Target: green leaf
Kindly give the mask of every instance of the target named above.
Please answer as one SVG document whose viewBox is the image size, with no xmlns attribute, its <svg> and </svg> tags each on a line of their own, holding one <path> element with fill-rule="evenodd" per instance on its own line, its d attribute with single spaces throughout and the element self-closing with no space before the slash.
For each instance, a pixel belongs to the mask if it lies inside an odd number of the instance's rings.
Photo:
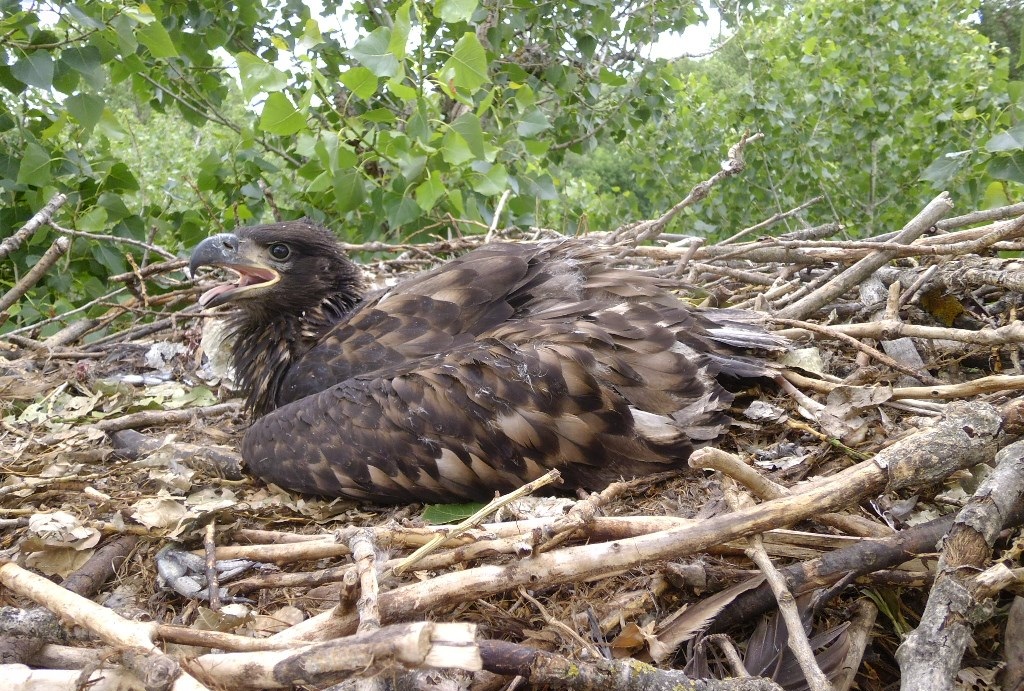
<svg viewBox="0 0 1024 691">
<path fill-rule="evenodd" d="M 239 71 L 239 75 L 242 85 L 242 92 L 245 99 L 249 100 L 261 92 L 274 92 L 282 90 L 287 84 L 287 75 L 261 58 L 248 52 L 239 52 L 234 55 Z"/>
<path fill-rule="evenodd" d="M 473 32 L 467 32 L 456 44 L 451 57 L 445 63 L 440 72 L 441 81 L 446 84 L 451 83 L 457 88 L 464 88 L 471 94 L 475 93 L 479 88 L 488 82 L 486 52 Z"/>
<path fill-rule="evenodd" d="M 91 87 L 98 90 L 106 86 L 107 79 L 105 70 L 103 68 L 103 60 L 99 49 L 94 46 L 73 46 L 64 49 L 61 53 L 60 61 L 83 76 Z"/>
<path fill-rule="evenodd" d="M 356 209 L 364 202 L 366 194 L 363 178 L 359 171 L 354 169 L 336 170 L 334 177 L 334 191 L 336 210 L 341 213 Z"/>
<path fill-rule="evenodd" d="M 25 83 L 14 77 L 11 67 L 7 65 L 0 65 L 0 88 L 5 89 L 14 95 L 20 94 L 27 88 Z"/>
<path fill-rule="evenodd" d="M 107 229 L 107 209 L 98 206 L 94 206 L 77 217 L 75 225 L 77 229 L 86 232 L 100 232 Z"/>
<path fill-rule="evenodd" d="M 531 207 L 535 206 L 537 199 L 548 201 L 552 201 L 558 199 L 558 193 L 554 185 L 554 181 L 548 173 L 542 173 L 533 179 L 527 179 L 527 184 L 529 196 L 526 200 Z"/>
<path fill-rule="evenodd" d="M 470 20 L 478 5 L 478 0 L 439 0 L 434 4 L 433 14 L 444 22 L 449 23 L 461 22 Z"/>
<path fill-rule="evenodd" d="M 391 30 L 386 27 L 379 27 L 355 44 L 349 52 L 352 57 L 379 77 L 391 77 L 397 75 L 400 67 L 398 59 L 390 52 Z"/>
<path fill-rule="evenodd" d="M 121 196 L 110 191 L 104 191 L 97 200 L 98 205 L 106 210 L 108 215 L 108 221 L 112 223 L 119 223 L 126 219 L 138 221 L 138 217 L 134 217 L 127 207 L 124 200 Z M 123 163 L 117 163 L 112 169 L 104 181 L 104 189 L 108 190 L 112 187 L 118 187 L 126 191 L 135 191 L 139 189 L 138 184 L 127 170 Z M 129 182 L 122 179 L 125 175 L 129 177 Z M 126 224 L 120 224 L 118 228 L 126 228 Z"/>
<path fill-rule="evenodd" d="M 380 123 L 391 123 L 396 121 L 396 114 L 387 108 L 381 107 L 368 111 L 362 115 L 362 119 L 367 122 Z"/>
<path fill-rule="evenodd" d="M 517 132 L 521 137 L 530 138 L 551 127 L 550 123 L 544 113 L 538 109 L 534 108 L 525 114 L 517 126 Z"/>
<path fill-rule="evenodd" d="M 466 162 L 476 158 L 471 150 L 469 145 L 464 138 L 454 131 L 449 130 L 443 138 L 441 148 L 442 159 L 446 162 L 454 166 L 458 166 Z"/>
<path fill-rule="evenodd" d="M 159 21 L 153 21 L 147 24 L 140 25 L 136 30 L 135 34 L 139 42 L 148 48 L 153 58 L 161 58 L 178 57 L 178 52 L 168 32 Z"/>
<path fill-rule="evenodd" d="M 524 112 L 536 106 L 536 96 L 534 91 L 527 85 L 523 85 L 515 90 L 515 101 L 517 106 Z"/>
<path fill-rule="evenodd" d="M 1024 152 L 1018 151 L 1009 156 L 1002 156 L 995 158 L 988 163 L 987 170 L 990 176 L 998 180 L 1006 180 L 1024 184 Z"/>
<path fill-rule="evenodd" d="M 492 106 L 497 97 L 497 92 L 499 91 L 499 87 L 492 87 L 480 101 L 475 111 L 478 116 L 483 116 Z"/>
<path fill-rule="evenodd" d="M 110 169 L 103 182 L 103 189 L 111 191 L 138 191 L 140 187 L 139 183 L 126 164 L 117 161 Z M 104 198 L 102 202 L 109 209 L 114 203 L 115 198 L 121 204 L 118 208 L 119 218 L 127 214 L 127 208 L 123 208 L 123 203 L 117 195 L 112 195 L 108 198 Z"/>
<path fill-rule="evenodd" d="M 59 136 L 63 132 L 65 127 L 69 124 L 71 120 L 67 112 L 64 112 L 51 122 L 51 124 L 39 133 L 41 141 L 52 140 Z"/>
<path fill-rule="evenodd" d="M 927 167 L 920 175 L 920 179 L 931 182 L 937 187 L 944 187 L 949 180 L 967 163 L 969 156 L 969 152 L 950 152 L 940 156 Z"/>
<path fill-rule="evenodd" d="M 358 97 L 364 100 L 368 100 L 376 93 L 378 85 L 378 79 L 374 73 L 366 67 L 358 66 L 352 68 L 341 74 L 340 79 L 343 85 L 351 91 Z"/>
<path fill-rule="evenodd" d="M 17 177 L 17 183 L 41 187 L 45 186 L 51 181 L 50 166 L 51 159 L 49 153 L 41 145 L 34 143 L 28 143 L 24 150 Z"/>
<path fill-rule="evenodd" d="M 98 242 L 93 242 L 90 246 L 92 256 L 98 262 L 111 274 L 119 274 L 125 272 L 127 269 L 123 255 L 118 252 L 106 243 Z"/>
<path fill-rule="evenodd" d="M 1006 194 L 1005 183 L 997 182 L 991 182 L 986 188 L 983 197 L 982 209 L 992 209 L 1008 205 L 1012 202 L 1007 198 Z"/>
<path fill-rule="evenodd" d="M 78 91 L 79 84 L 82 78 L 80 74 L 72 69 L 62 60 L 57 60 L 54 66 L 54 75 L 52 83 L 52 88 L 64 94 L 71 95 Z"/>
<path fill-rule="evenodd" d="M 412 181 L 418 178 L 425 168 L 427 157 L 420 155 L 411 155 L 407 153 L 403 153 L 397 157 L 397 162 L 402 176 L 407 180 Z"/>
<path fill-rule="evenodd" d="M 91 132 L 101 119 L 105 106 L 104 98 L 91 94 L 80 93 L 69 97 L 65 102 L 65 106 L 70 114 L 80 123 L 85 130 Z"/>
<path fill-rule="evenodd" d="M 29 45 L 32 47 L 46 46 L 59 42 L 60 38 L 54 31 L 38 26 L 31 34 Z"/>
<path fill-rule="evenodd" d="M 13 76 L 25 84 L 46 90 L 52 86 L 54 71 L 54 64 L 51 56 L 47 51 L 39 50 L 23 56 L 11 66 L 11 72 Z"/>
<path fill-rule="evenodd" d="M 395 14 L 393 21 L 392 32 L 389 44 L 389 50 L 399 60 L 404 59 L 406 55 L 406 48 L 411 29 L 410 12 L 410 2 L 408 1 L 401 5 Z"/>
<path fill-rule="evenodd" d="M 479 159 L 483 159 L 485 156 L 483 132 L 480 119 L 475 114 L 467 112 L 461 115 L 451 124 L 451 128 L 460 135 L 465 140 L 474 156 Z"/>
<path fill-rule="evenodd" d="M 396 77 L 387 82 L 387 90 L 404 101 L 409 102 L 417 99 L 419 95 L 416 89 L 401 82 L 400 78 Z"/>
<path fill-rule="evenodd" d="M 525 148 L 531 155 L 540 157 L 545 155 L 552 145 L 552 141 L 540 140 L 532 140 L 528 139 L 523 142 Z"/>
<path fill-rule="evenodd" d="M 316 20 L 310 18 L 305 23 L 303 33 L 296 46 L 299 51 L 306 51 L 323 43 L 324 41 L 320 28 Z"/>
<path fill-rule="evenodd" d="M 1006 131 L 998 133 L 989 140 L 985 145 L 986 150 L 993 153 L 1012 151 L 1019 151 L 1024 149 L 1024 124 L 1020 124 Z"/>
<path fill-rule="evenodd" d="M 333 187 L 334 177 L 330 172 L 324 171 L 315 177 L 305 188 L 306 194 L 314 194 L 325 191 Z"/>
<path fill-rule="evenodd" d="M 422 144 L 427 144 L 430 140 L 431 131 L 428 117 L 425 111 L 424 104 L 420 102 L 417 109 L 408 119 L 405 130 L 407 135 L 417 140 Z"/>
<path fill-rule="evenodd" d="M 306 127 L 306 116 L 296 109 L 284 94 L 276 92 L 269 95 L 263 109 L 259 123 L 260 129 L 269 133 L 284 136 L 294 135 Z"/>
<path fill-rule="evenodd" d="M 74 18 L 76 23 L 83 27 L 93 29 L 100 29 L 104 28 L 104 24 L 100 21 L 87 14 L 83 10 L 72 3 L 67 3 L 62 6 L 62 9 L 66 10 L 70 16 Z"/>
<path fill-rule="evenodd" d="M 116 16 L 109 22 L 114 31 L 113 36 L 115 37 L 112 41 L 123 54 L 131 54 L 136 51 L 138 44 L 134 31 L 135 23 L 127 14 L 121 14 Z"/>
<path fill-rule="evenodd" d="M 1016 66 L 1019 67 L 1024 66 L 1024 31 L 1020 31 L 1020 44 L 1018 48 L 1018 60 Z"/>
<path fill-rule="evenodd" d="M 430 211 L 435 206 L 437 202 L 445 193 L 445 189 L 440 172 L 435 170 L 431 172 L 427 179 L 415 189 L 415 196 L 416 202 L 424 212 Z"/>
<path fill-rule="evenodd" d="M 508 176 L 505 168 L 501 163 L 490 167 L 488 171 L 476 179 L 472 186 L 475 191 L 481 194 L 489 196 L 501 194 L 508 186 Z"/>
<path fill-rule="evenodd" d="M 101 119 L 97 127 L 97 131 L 103 135 L 114 141 L 119 141 L 127 138 L 128 133 L 114 114 L 108 109 L 104 109 Z"/>
<path fill-rule="evenodd" d="M 461 190 L 457 188 L 454 188 L 448 191 L 448 201 L 453 210 L 456 217 L 466 217 L 466 209 Z"/>
<path fill-rule="evenodd" d="M 430 524 L 443 524 L 460 522 L 468 518 L 483 508 L 486 505 L 482 503 L 468 503 L 466 504 L 450 504 L 428 505 L 425 507 L 422 515 L 423 520 Z"/>
<path fill-rule="evenodd" d="M 420 208 L 415 200 L 407 198 L 401 198 L 393 200 L 387 204 L 387 220 L 390 228 L 398 228 L 418 218 L 421 214 Z"/>
<path fill-rule="evenodd" d="M 620 75 L 602 66 L 599 78 L 601 83 L 610 86 L 617 87 L 626 85 L 629 81 Z"/>
<path fill-rule="evenodd" d="M 575 37 L 577 50 L 581 56 L 588 60 L 592 59 L 596 50 L 598 43 L 597 39 L 592 34 L 580 34 Z"/>
</svg>

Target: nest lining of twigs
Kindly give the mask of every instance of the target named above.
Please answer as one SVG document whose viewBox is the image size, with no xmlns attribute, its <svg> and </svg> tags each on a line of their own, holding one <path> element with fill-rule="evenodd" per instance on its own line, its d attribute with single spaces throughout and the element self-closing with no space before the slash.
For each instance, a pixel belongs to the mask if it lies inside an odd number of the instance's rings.
<svg viewBox="0 0 1024 691">
<path fill-rule="evenodd" d="M 880 242 L 769 239 L 706 246 L 687 241 L 636 247 L 635 240 L 656 238 L 648 222 L 594 240 L 613 242 L 620 261 L 679 278 L 682 295 L 695 302 L 765 309 L 802 350 L 778 389 L 769 385 L 739 393 L 733 414 L 739 424 L 710 446 L 750 462 L 761 476 L 796 491 L 835 484 L 818 498 L 836 509 L 784 505 L 755 487 L 760 507 L 735 485 L 727 457 L 716 472 L 698 471 L 613 488 L 605 496 L 578 499 L 567 513 L 540 519 L 530 518 L 528 505 L 505 509 L 500 526 L 490 519 L 401 573 L 394 567 L 437 530 L 422 523 L 420 506 L 383 508 L 299 497 L 257 484 L 230 463 L 244 424 L 239 405 L 200 397 L 179 406 L 176 391 L 231 395 L 230 388 L 202 382 L 197 327 L 185 314 L 143 336 L 43 344 L 28 331 L 7 340 L 0 386 L 4 393 L 3 549 L 10 562 L 0 566 L 5 606 L 6 659 L 27 665 L 26 680 L 48 666 L 128 684 L 169 664 L 167 688 L 267 687 L 271 679 L 323 689 L 346 678 L 358 687 L 439 688 L 454 680 L 474 689 L 508 688 L 517 673 L 532 687 L 628 688 L 640 678 L 649 684 L 671 684 L 688 660 L 699 677 L 702 664 L 720 657 L 716 644 L 696 646 L 681 620 L 730 614 L 728 631 L 752 654 L 786 648 L 776 619 L 748 640 L 761 609 L 730 613 L 740 597 L 722 593 L 759 572 L 744 536 L 770 530 L 764 544 L 779 568 L 837 554 L 872 537 L 908 535 L 915 524 L 955 513 L 982 498 L 983 473 L 972 469 L 979 461 L 993 464 L 1019 433 L 1022 264 L 1007 253 L 1024 250 L 1024 208 L 940 222 L 948 207 L 923 220 L 917 233 Z M 962 651 L 909 638 L 917 664 L 895 654 L 905 630 L 929 622 L 924 603 L 952 578 L 981 601 L 1008 603 L 1016 578 L 995 572 L 1002 548 L 993 538 L 986 547 L 955 540 L 937 562 L 933 539 L 901 568 L 899 561 L 849 578 L 815 619 L 815 631 L 839 630 L 818 648 L 817 664 L 833 679 L 854 679 L 840 672 L 848 653 L 862 689 L 920 672 L 921 664 L 956 675 Z M 352 251 L 393 251 L 371 271 L 383 281 L 409 271 L 409 262 L 435 261 L 484 241 L 470 236 L 416 247 L 353 246 Z M 174 390 L 156 394 L 145 384 L 97 395 L 101 384 L 126 374 L 150 374 L 141 359 L 152 343 L 174 342 L 186 345 L 167 363 Z M 997 656 L 1014 642 L 1002 635 L 1005 618 L 978 632 L 960 676 L 982 686 L 996 683 Z M 79 629 L 55 626 L 43 635 L 19 623 L 38 603 Z M 146 279 L 175 287 L 179 303 L 188 304 L 198 292 L 170 266 Z M 246 558 L 276 567 L 254 566 L 234 580 L 211 566 L 216 559 Z M 67 591 L 46 588 L 95 566 L 104 547 L 107 570 Z M 162 561 L 187 558 L 190 549 L 201 564 L 194 570 L 158 579 Z M 993 532 L 1020 525 L 1019 500 L 1007 504 Z M 703 546 L 702 529 L 722 525 L 721 539 L 701 547 L 672 548 L 672 537 Z M 930 475 L 910 457 L 931 450 L 943 467 Z M 139 313 L 150 310 L 139 278 L 122 277 L 138 296 Z M 277 653 L 234 659 L 229 652 L 275 646 Z M 844 289 L 842 271 L 863 264 L 865 273 Z M 612 566 L 595 563 L 570 573 L 591 550 Z M 331 665 L 307 644 L 327 640 Z M 790 661 L 782 666 L 800 670 L 819 689 L 820 677 Z M 745 528 L 725 524 L 730 515 L 752 516 Z M 489 240 L 524 238 L 532 233 L 490 233 Z M 738 678 L 714 683 L 728 687 L 762 683 Z M 88 602 L 107 602 L 107 617 L 90 611 Z M 39 519 L 66 513 L 65 523 L 38 525 Z M 876 620 L 877 605 L 905 592 Z M 628 659 L 655 660 L 654 668 L 630 666 Z M 137 410 L 132 400 L 150 399 L 151 410 Z M 885 468 L 870 468 L 871 457 L 887 458 Z M 1024 487 L 1024 479 L 1000 481 L 1002 487 Z M 291 573 L 296 581 L 282 585 L 272 579 Z M 842 575 L 822 576 L 822 586 L 842 580 Z"/>
</svg>

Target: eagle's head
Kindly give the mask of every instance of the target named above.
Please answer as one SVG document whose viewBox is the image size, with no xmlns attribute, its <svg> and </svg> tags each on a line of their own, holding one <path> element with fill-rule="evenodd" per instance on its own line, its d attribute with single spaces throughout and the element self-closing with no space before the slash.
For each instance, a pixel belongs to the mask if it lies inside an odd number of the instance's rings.
<svg viewBox="0 0 1024 691">
<path fill-rule="evenodd" d="M 334 235 L 324 227 L 306 219 L 241 228 L 232 233 L 222 233 L 206 239 L 193 250 L 190 261 L 190 270 L 193 276 L 201 265 L 227 268 L 239 276 L 237 281 L 219 285 L 205 292 L 199 299 L 200 306 L 210 308 L 231 302 L 249 313 L 269 317 L 290 314 L 300 314 L 330 301 L 341 307 L 351 307 L 359 298 L 361 283 L 359 269 L 346 257 Z"/>
</svg>

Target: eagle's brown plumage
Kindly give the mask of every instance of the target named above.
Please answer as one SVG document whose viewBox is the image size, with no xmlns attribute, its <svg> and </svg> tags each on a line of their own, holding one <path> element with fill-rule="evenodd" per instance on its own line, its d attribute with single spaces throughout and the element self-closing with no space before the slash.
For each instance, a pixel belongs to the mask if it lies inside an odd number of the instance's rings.
<svg viewBox="0 0 1024 691">
<path fill-rule="evenodd" d="M 239 272 L 239 282 L 207 291 L 199 301 L 209 307 L 231 302 L 239 309 L 230 319 L 235 370 L 255 418 L 242 443 L 242 455 L 252 473 L 286 488 L 321 495 L 358 497 L 382 502 L 484 500 L 558 467 L 569 487 L 600 488 L 612 481 L 682 466 L 696 442 L 719 435 L 731 396 L 715 378 L 763 376 L 767 366 L 746 351 L 782 349 L 785 341 L 762 330 L 750 313 L 731 310 L 696 310 L 669 294 L 664 280 L 646 273 L 609 268 L 607 251 L 575 239 L 545 244 L 489 244 L 362 300 L 359 270 L 346 258 L 329 231 L 307 220 L 250 227 L 209 238 L 194 250 L 190 266 L 219 265 Z"/>
</svg>

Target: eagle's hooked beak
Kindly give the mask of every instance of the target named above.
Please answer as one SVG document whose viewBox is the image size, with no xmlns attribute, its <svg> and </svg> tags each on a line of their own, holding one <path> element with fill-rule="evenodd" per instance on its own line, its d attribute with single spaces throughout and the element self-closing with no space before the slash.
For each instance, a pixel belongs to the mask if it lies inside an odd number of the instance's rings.
<svg viewBox="0 0 1024 691">
<path fill-rule="evenodd" d="M 190 258 L 189 271 L 194 281 L 199 266 L 210 266 L 226 268 L 239 275 L 238 282 L 219 285 L 205 292 L 199 299 L 199 305 L 208 308 L 215 307 L 230 301 L 251 295 L 254 288 L 266 289 L 280 281 L 280 273 L 267 265 L 251 242 L 243 242 L 237 235 L 230 233 L 222 233 L 208 238 L 195 247 Z"/>
</svg>

